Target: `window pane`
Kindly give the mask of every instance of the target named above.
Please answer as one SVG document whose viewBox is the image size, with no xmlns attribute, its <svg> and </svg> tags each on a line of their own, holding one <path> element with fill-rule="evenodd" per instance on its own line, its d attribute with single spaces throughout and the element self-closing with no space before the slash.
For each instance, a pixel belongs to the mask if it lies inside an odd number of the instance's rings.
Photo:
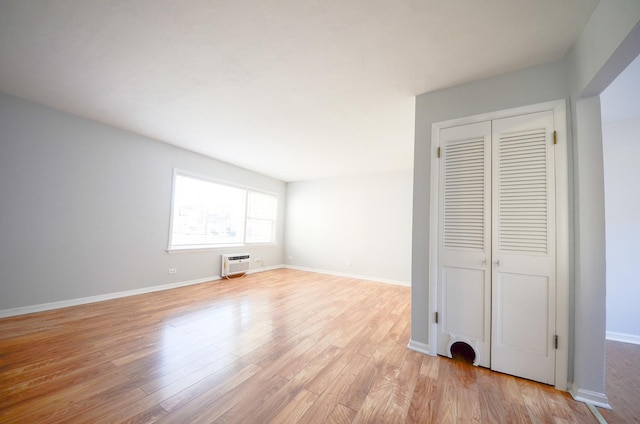
<svg viewBox="0 0 640 424">
<path fill-rule="evenodd" d="M 247 229 L 246 243 L 262 243 L 275 242 L 275 223 L 276 215 L 277 197 L 272 195 L 257 192 L 249 191 L 248 196 Z"/>
<path fill-rule="evenodd" d="M 252 218 L 247 218 L 247 234 L 246 243 L 260 243 L 271 242 L 275 241 L 273 227 L 274 229 L 274 222 L 271 220 L 256 219 Z"/>
<path fill-rule="evenodd" d="M 250 191 L 249 193 L 248 214 L 247 214 L 249 218 L 260 218 L 264 219 L 275 220 L 276 210 L 276 197 L 268 194 Z"/>
<path fill-rule="evenodd" d="M 177 175 L 175 185 L 172 246 L 242 243 L 244 238 L 244 230 L 246 191 L 238 188 L 222 185 L 203 180 L 182 175 Z"/>
</svg>

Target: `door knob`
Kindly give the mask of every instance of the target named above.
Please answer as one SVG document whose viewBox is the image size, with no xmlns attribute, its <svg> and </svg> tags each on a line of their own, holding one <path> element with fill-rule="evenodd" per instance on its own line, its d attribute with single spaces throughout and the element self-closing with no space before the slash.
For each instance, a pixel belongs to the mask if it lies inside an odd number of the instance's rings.
<svg viewBox="0 0 640 424">
<path fill-rule="evenodd" d="M 500 261 L 499 259 L 494 262 L 497 267 L 501 266 L 500 265 Z"/>
</svg>

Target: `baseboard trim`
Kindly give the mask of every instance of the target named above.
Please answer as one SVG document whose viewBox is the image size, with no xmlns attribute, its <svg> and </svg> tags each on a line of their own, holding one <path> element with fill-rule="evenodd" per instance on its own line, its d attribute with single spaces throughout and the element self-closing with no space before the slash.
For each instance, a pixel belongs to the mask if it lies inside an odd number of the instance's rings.
<svg viewBox="0 0 640 424">
<path fill-rule="evenodd" d="M 278 265 L 258 268 L 252 269 L 251 268 L 248 272 L 247 270 L 247 274 L 251 274 L 256 273 L 267 271 L 284 268 L 284 265 L 280 264 Z"/>
<path fill-rule="evenodd" d="M 606 339 L 609 340 L 628 343 L 640 345 L 640 336 L 630 334 L 614 332 L 606 331 Z"/>
<path fill-rule="evenodd" d="M 21 315 L 46 311 L 68 307 L 81 305 L 130 296 L 166 290 L 212 281 L 220 280 L 221 276 L 210 276 L 197 279 L 148 287 L 137 289 L 79 298 L 28 306 L 2 310 L 0 310 L 0 318 L 4 318 Z"/>
<path fill-rule="evenodd" d="M 569 391 L 569 392 L 575 400 L 596 406 L 601 408 L 608 409 L 612 409 L 605 394 L 584 389 L 580 389 L 574 385 Z"/>
<path fill-rule="evenodd" d="M 429 345 L 421 342 L 418 342 L 412 339 L 410 339 L 407 348 L 427 355 L 431 355 Z"/>
<path fill-rule="evenodd" d="M 60 301 L 1 310 L 0 311 L 0 318 L 4 318 L 34 313 L 87 304 L 109 300 L 181 287 L 213 281 L 221 280 L 221 276 L 210 276 L 197 279 L 154 286 L 137 289 L 79 298 Z M 316 269 L 299 267 L 282 264 L 248 270 L 246 274 L 251 274 L 266 271 L 284 268 L 296 269 L 301 271 L 314 272 L 351 278 L 366 280 L 410 287 L 410 283 L 373 277 L 348 274 Z"/>
<path fill-rule="evenodd" d="M 402 286 L 411 287 L 411 283 L 402 281 L 381 278 L 369 276 L 352 274 L 345 273 L 326 270 L 320 269 L 303 267 L 291 265 L 283 265 L 284 268 L 292 269 L 301 271 L 312 272 L 343 277 L 370 281 L 383 283 Z"/>
</svg>

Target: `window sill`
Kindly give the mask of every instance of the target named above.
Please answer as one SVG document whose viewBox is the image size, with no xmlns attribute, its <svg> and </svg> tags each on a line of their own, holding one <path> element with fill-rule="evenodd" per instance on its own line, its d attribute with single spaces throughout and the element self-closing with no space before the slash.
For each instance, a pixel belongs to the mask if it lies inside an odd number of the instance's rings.
<svg viewBox="0 0 640 424">
<path fill-rule="evenodd" d="M 211 251 L 222 250 L 226 250 L 234 248 L 249 248 L 272 247 L 276 247 L 278 244 L 274 242 L 269 242 L 267 243 L 236 244 L 220 245 L 211 245 L 193 246 L 189 246 L 171 247 L 166 250 L 168 254 L 189 253 Z"/>
</svg>

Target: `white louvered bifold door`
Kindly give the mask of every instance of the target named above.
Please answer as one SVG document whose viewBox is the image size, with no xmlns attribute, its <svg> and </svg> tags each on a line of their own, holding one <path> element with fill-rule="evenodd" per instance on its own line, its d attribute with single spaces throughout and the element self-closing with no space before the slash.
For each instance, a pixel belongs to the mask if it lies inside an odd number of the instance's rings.
<svg viewBox="0 0 640 424">
<path fill-rule="evenodd" d="M 553 113 L 549 111 L 496 120 L 492 121 L 492 185 L 492 326 L 491 369 L 550 384 L 555 382 L 555 273 L 556 263 L 555 240 L 555 193 L 553 131 Z"/>
<path fill-rule="evenodd" d="M 438 354 L 450 356 L 449 346 L 457 341 L 463 341 L 478 351 L 477 363 L 486 367 L 490 367 L 490 267 L 486 264 L 490 260 L 491 226 L 490 208 L 491 204 L 491 154 L 491 123 L 485 122 L 443 129 L 440 133 L 439 220 L 438 283 L 440 317 L 438 327 Z"/>
</svg>

